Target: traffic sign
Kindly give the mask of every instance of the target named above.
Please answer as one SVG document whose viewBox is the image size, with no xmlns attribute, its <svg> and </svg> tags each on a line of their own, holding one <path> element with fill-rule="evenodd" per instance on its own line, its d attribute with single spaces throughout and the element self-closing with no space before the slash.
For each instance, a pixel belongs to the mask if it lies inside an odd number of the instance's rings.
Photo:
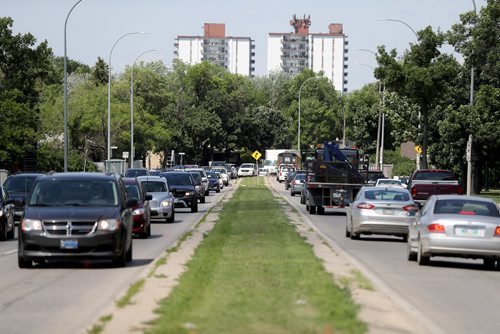
<svg viewBox="0 0 500 334">
<path fill-rule="evenodd" d="M 416 145 L 418 146 L 415 146 L 415 151 L 419 154 L 423 153 L 422 152 L 422 147 L 420 145 Z"/>
<path fill-rule="evenodd" d="M 256 160 L 260 160 L 258 159 L 263 155 L 258 151 L 257 150 L 253 152 L 251 156 Z"/>
</svg>

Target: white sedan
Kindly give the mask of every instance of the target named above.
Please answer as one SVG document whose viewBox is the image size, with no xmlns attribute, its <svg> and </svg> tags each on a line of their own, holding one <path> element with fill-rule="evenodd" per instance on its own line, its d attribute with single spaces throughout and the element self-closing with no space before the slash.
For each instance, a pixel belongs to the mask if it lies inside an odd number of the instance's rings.
<svg viewBox="0 0 500 334">
<path fill-rule="evenodd" d="M 408 261 L 416 260 L 420 266 L 429 264 L 431 257 L 436 256 L 459 257 L 463 258 L 482 259 L 485 267 L 491 269 L 495 267 L 495 262 L 500 260 L 500 213 L 496 204 L 493 200 L 481 197 L 457 195 L 432 195 L 426 202 L 420 212 L 416 213 L 410 223 L 407 249 Z"/>
</svg>

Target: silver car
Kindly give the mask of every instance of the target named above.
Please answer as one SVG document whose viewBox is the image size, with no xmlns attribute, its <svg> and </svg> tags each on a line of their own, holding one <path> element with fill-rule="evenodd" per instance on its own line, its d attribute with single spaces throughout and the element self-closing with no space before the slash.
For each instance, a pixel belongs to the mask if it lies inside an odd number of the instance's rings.
<svg viewBox="0 0 500 334">
<path fill-rule="evenodd" d="M 408 213 L 417 211 L 418 207 L 413 200 L 408 190 L 397 187 L 371 187 L 367 186 L 360 189 L 356 197 L 347 210 L 346 221 L 346 237 L 353 239 L 359 239 L 361 234 L 371 234 L 390 235 L 401 236 L 405 242 L 408 235 L 408 229 L 410 218 Z"/>
<path fill-rule="evenodd" d="M 293 196 L 296 194 L 300 194 L 305 185 L 306 175 L 305 173 L 296 173 L 290 183 L 290 195 Z"/>
<path fill-rule="evenodd" d="M 500 212 L 494 200 L 480 197 L 457 195 L 432 195 L 426 202 L 423 208 L 413 216 L 410 223 L 408 243 L 408 261 L 416 260 L 420 266 L 429 264 L 431 256 L 440 256 L 482 259 L 486 268 L 493 268 L 496 261 L 500 260 Z"/>
<path fill-rule="evenodd" d="M 166 223 L 174 223 L 175 217 L 174 198 L 169 190 L 167 182 L 165 178 L 158 176 L 139 176 L 137 178 L 143 185 L 148 195 L 152 195 L 152 198 L 149 202 L 151 211 L 151 219 L 166 219 Z"/>
</svg>

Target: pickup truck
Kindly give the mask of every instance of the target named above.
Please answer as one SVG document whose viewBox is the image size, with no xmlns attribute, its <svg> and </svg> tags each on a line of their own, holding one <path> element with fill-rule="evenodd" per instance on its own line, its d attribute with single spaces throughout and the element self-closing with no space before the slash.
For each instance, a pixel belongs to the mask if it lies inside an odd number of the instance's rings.
<svg viewBox="0 0 500 334">
<path fill-rule="evenodd" d="M 452 171 L 448 170 L 426 169 L 428 170 L 416 170 L 409 179 L 408 188 L 415 202 L 421 205 L 432 195 L 447 194 L 463 194 L 463 190 L 456 175 Z"/>
</svg>

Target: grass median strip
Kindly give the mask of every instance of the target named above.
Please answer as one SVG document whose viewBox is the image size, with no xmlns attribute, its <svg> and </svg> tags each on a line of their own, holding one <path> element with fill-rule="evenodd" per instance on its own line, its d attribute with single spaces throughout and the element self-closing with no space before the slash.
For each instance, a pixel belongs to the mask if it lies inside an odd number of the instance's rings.
<svg viewBox="0 0 500 334">
<path fill-rule="evenodd" d="M 249 178 L 244 180 L 232 199 L 226 203 L 214 228 L 205 238 L 188 265 L 188 269 L 182 276 L 178 285 L 167 299 L 162 301 L 158 310 L 159 318 L 154 321 L 148 333 L 337 333 L 361 333 L 366 331 L 366 326 L 357 319 L 358 308 L 351 299 L 350 292 L 337 286 L 331 276 L 324 269 L 320 261 L 314 255 L 310 245 L 305 242 L 288 222 L 278 202 L 262 181 L 255 178 Z"/>
</svg>

